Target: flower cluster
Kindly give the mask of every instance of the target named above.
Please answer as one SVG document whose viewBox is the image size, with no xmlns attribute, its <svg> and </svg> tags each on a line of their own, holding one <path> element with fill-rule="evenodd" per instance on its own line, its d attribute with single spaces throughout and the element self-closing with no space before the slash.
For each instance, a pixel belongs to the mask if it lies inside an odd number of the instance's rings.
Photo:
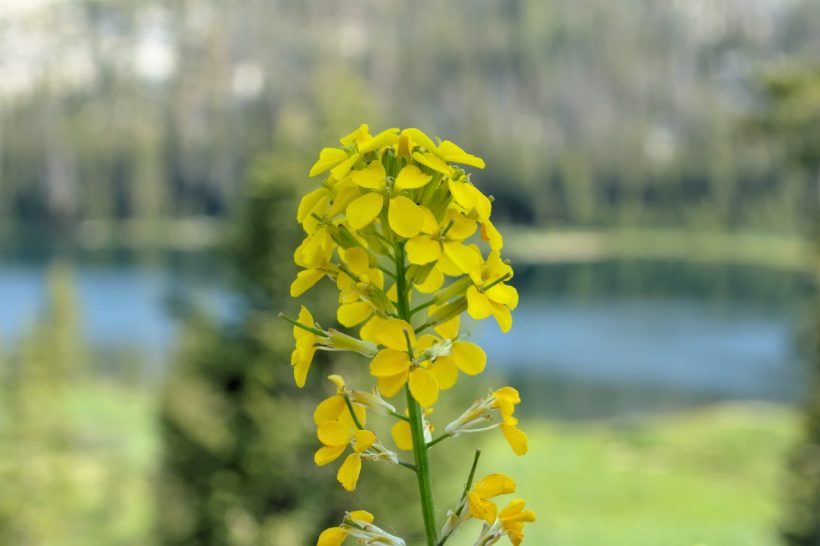
<svg viewBox="0 0 820 546">
<path fill-rule="evenodd" d="M 366 358 L 375 386 L 367 391 L 351 389 L 339 375 L 330 376 L 336 393 L 320 403 L 313 416 L 320 445 L 314 457 L 317 465 L 326 465 L 348 453 L 337 471 L 337 479 L 346 490 L 355 490 L 363 461 L 381 461 L 408 468 L 416 474 L 422 502 L 422 513 L 428 545 L 443 544 L 458 525 L 437 532 L 427 451 L 441 441 L 467 433 L 499 427 L 517 455 L 527 452 L 527 440 L 512 413 L 520 400 L 517 390 L 506 386 L 477 401 L 435 439 L 428 417 L 442 392 L 453 387 L 461 375 L 474 376 L 485 370 L 487 357 L 479 345 L 466 340 L 459 327 L 462 312 L 479 321 L 492 316 L 504 333 L 510 329 L 519 294 L 509 283 L 514 271 L 502 258 L 503 238 L 491 220 L 492 201 L 474 185 L 464 167 L 484 168 L 484 161 L 447 140 L 435 142 L 418 129 L 390 129 L 371 135 L 366 124 L 339 140 L 341 147 L 323 149 L 309 176 L 326 175 L 320 185 L 301 199 L 296 216 L 306 235 L 294 254 L 294 261 L 301 269 L 289 290 L 297 298 L 327 277 L 338 290 L 337 322 L 344 330 L 320 327 L 304 305 L 295 321 L 291 319 L 296 345 L 291 358 L 296 385 L 305 386 L 316 350 L 356 352 Z M 489 544 L 506 534 L 516 546 L 521 540 L 521 522 L 535 519 L 531 511 L 516 517 L 516 501 L 490 518 L 486 502 L 489 476 L 464 493 L 456 521 L 472 518 L 486 522 L 479 543 Z M 318 540 L 320 546 L 341 544 L 348 536 L 368 544 L 405 544 L 372 525 L 373 517 L 365 511 L 347 513 L 343 525 L 327 529 Z M 368 412 L 396 419 L 390 434 L 399 450 L 413 451 L 413 462 L 404 462 L 367 427 Z M 404 391 L 407 405 L 401 413 L 390 400 Z"/>
</svg>

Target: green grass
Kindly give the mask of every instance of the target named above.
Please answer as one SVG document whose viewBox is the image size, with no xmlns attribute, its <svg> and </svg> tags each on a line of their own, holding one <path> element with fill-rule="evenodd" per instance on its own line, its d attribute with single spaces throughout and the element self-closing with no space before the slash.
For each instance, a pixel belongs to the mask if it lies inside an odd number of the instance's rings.
<svg viewBox="0 0 820 546">
<path fill-rule="evenodd" d="M 771 406 L 736 405 L 662 417 L 627 426 L 608 423 L 579 425 L 539 423 L 524 424 L 530 436 L 530 454 L 517 460 L 503 443 L 489 443 L 482 458 L 479 475 L 497 471 L 507 472 L 518 481 L 518 493 L 538 513 L 538 521 L 529 527 L 525 543 L 540 546 L 765 546 L 778 544 L 776 533 L 781 493 L 782 457 L 797 435 L 796 419 L 791 411 Z M 455 546 L 467 546 L 478 530 L 474 525 L 451 543 Z"/>
</svg>

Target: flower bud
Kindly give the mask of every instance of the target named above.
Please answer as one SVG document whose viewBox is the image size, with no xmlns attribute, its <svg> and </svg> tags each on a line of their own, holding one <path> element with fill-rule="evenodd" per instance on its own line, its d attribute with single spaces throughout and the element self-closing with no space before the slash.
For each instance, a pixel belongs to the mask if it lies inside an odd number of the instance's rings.
<svg viewBox="0 0 820 546">
<path fill-rule="evenodd" d="M 467 309 L 467 302 L 466 297 L 462 297 L 439 308 L 430 316 L 430 320 L 432 323 L 439 324 L 444 323 L 459 315 Z"/>
<path fill-rule="evenodd" d="M 327 348 L 331 350 L 351 351 L 359 353 L 367 357 L 372 357 L 376 355 L 378 351 L 378 347 L 374 343 L 356 338 L 341 332 L 331 327 L 328 331 L 329 336 L 325 342 Z"/>
</svg>

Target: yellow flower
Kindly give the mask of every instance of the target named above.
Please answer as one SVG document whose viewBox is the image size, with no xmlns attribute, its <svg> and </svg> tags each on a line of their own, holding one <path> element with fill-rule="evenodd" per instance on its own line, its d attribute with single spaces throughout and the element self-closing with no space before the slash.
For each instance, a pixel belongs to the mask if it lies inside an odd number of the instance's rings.
<svg viewBox="0 0 820 546">
<path fill-rule="evenodd" d="M 524 432 L 517 428 L 518 419 L 514 417 L 514 406 L 520 403 L 521 399 L 517 390 L 511 387 L 505 387 L 493 391 L 486 397 L 475 402 L 460 416 L 445 427 L 445 433 L 452 437 L 456 437 L 464 433 L 477 432 L 499 427 L 516 455 L 524 455 L 528 449 L 528 440 Z M 491 424 L 493 420 L 492 413 L 494 409 L 501 417 L 501 423 Z"/>
<path fill-rule="evenodd" d="M 481 254 L 462 243 L 476 231 L 476 222 L 451 209 L 445 216 L 441 225 L 436 221 L 435 217 L 426 209 L 422 209 L 424 217 L 420 229 L 421 233 L 408 240 L 406 247 L 408 261 L 413 264 L 422 265 L 440 260 L 443 254 L 458 267 L 458 274 L 467 273 L 480 267 L 482 263 Z"/>
<path fill-rule="evenodd" d="M 471 516 L 477 519 L 480 519 L 492 524 L 496 521 L 497 511 L 496 505 L 488 499 L 498 496 L 511 493 L 515 491 L 516 487 L 514 480 L 505 474 L 495 473 L 487 476 L 475 483 L 468 493 L 467 497 L 469 509 Z"/>
<path fill-rule="evenodd" d="M 317 406 L 313 414 L 314 423 L 318 426 L 330 421 L 337 421 L 344 425 L 350 429 L 355 429 L 356 425 L 347 406 L 345 399 L 345 386 L 343 378 L 338 375 L 332 375 L 327 378 L 337 386 L 336 394 L 321 401 Z M 366 425 L 366 409 L 363 405 L 356 403 L 352 403 L 353 410 L 359 422 L 362 426 Z"/>
<path fill-rule="evenodd" d="M 495 250 L 490 252 L 489 256 L 482 266 L 469 272 L 474 285 L 468 288 L 466 293 L 468 306 L 467 311 L 472 318 L 479 320 L 486 318 L 492 314 L 503 332 L 507 332 L 511 328 L 512 322 L 511 310 L 518 306 L 518 292 L 513 286 L 505 284 L 504 279 L 512 278 L 512 268 L 501 260 L 499 252 Z"/>
<path fill-rule="evenodd" d="M 307 375 L 316 351 L 316 344 L 319 339 L 317 335 L 298 326 L 293 326 L 293 334 L 295 341 L 295 347 L 291 355 L 291 364 L 293 368 L 294 379 L 298 387 L 302 388 L 305 384 Z M 313 317 L 309 311 L 305 306 L 301 306 L 300 312 L 298 318 L 298 322 L 312 328 L 316 327 Z"/>
<path fill-rule="evenodd" d="M 361 430 L 340 421 L 326 421 L 317 427 L 317 436 L 323 445 L 314 455 L 314 461 L 319 466 L 323 466 L 339 458 L 349 445 L 353 448 L 354 452 L 348 455 L 338 471 L 337 479 L 344 488 L 349 491 L 355 490 L 361 469 L 361 454 L 373 445 L 376 440 L 375 434 L 368 430 Z"/>
<path fill-rule="evenodd" d="M 429 369 L 442 390 L 446 390 L 454 386 L 458 378 L 459 371 L 471 376 L 478 375 L 484 371 L 486 364 L 486 355 L 482 348 L 474 343 L 458 340 L 451 340 L 458 335 L 459 317 L 455 317 L 454 319 L 435 328 L 436 332 L 444 338 L 450 340 L 444 342 L 440 350 Z"/>
<path fill-rule="evenodd" d="M 521 399 L 517 390 L 511 387 L 504 387 L 493 392 L 493 407 L 498 409 L 502 417 L 502 422 L 500 426 L 501 431 L 516 455 L 520 456 L 526 454 L 528 450 L 528 439 L 525 433 L 517 428 L 519 420 L 513 416 L 514 406 L 520 403 Z"/>
<path fill-rule="evenodd" d="M 407 322 L 396 319 L 385 320 L 374 316 L 361 331 L 362 338 L 385 346 L 373 359 L 370 364 L 370 374 L 377 378 L 380 392 L 386 396 L 393 397 L 407 383 L 412 395 L 423 407 L 429 407 L 437 401 L 439 393 L 439 384 L 428 369 L 430 361 L 415 359 L 436 342 L 435 336 L 427 334 L 417 339 L 412 326 Z"/>
<path fill-rule="evenodd" d="M 374 517 L 371 513 L 363 510 L 358 510 L 347 513 L 341 525 L 325 529 L 320 535 L 317 542 L 317 546 L 339 546 L 349 537 L 356 539 L 358 543 L 386 546 L 405 546 L 405 541 L 400 538 L 396 537 L 373 525 Z"/>
<path fill-rule="evenodd" d="M 514 546 L 519 546 L 524 539 L 523 529 L 524 523 L 534 522 L 537 519 L 535 513 L 531 510 L 524 510 L 525 501 L 521 499 L 515 499 L 499 512 L 499 517 L 502 528 L 507 535 Z"/>
</svg>

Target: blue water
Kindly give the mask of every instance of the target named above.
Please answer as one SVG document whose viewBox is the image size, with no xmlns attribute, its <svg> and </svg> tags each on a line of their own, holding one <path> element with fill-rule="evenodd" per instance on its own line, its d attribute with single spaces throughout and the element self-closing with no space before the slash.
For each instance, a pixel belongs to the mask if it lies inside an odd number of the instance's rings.
<svg viewBox="0 0 820 546">
<path fill-rule="evenodd" d="M 534 377 L 540 374 L 613 386 L 641 385 L 673 388 L 735 398 L 791 400 L 799 393 L 802 374 L 800 356 L 796 342 L 803 323 L 803 294 L 773 272 L 756 277 L 743 269 L 708 269 L 679 277 L 675 266 L 645 262 L 619 268 L 609 264 L 542 266 L 516 279 L 522 297 L 511 333 L 502 334 L 491 320 L 472 325 L 473 339 L 485 346 L 492 365 Z M 73 270 L 84 336 L 95 346 L 131 346 L 150 359 L 152 369 L 161 371 L 171 349 L 178 323 L 167 303 L 184 295 L 224 318 L 230 317 L 236 304 L 216 269 L 200 268 L 193 273 L 169 267 L 75 263 Z M 46 299 L 45 263 L 16 263 L 0 267 L 0 339 L 13 340 L 35 320 Z"/>
</svg>

